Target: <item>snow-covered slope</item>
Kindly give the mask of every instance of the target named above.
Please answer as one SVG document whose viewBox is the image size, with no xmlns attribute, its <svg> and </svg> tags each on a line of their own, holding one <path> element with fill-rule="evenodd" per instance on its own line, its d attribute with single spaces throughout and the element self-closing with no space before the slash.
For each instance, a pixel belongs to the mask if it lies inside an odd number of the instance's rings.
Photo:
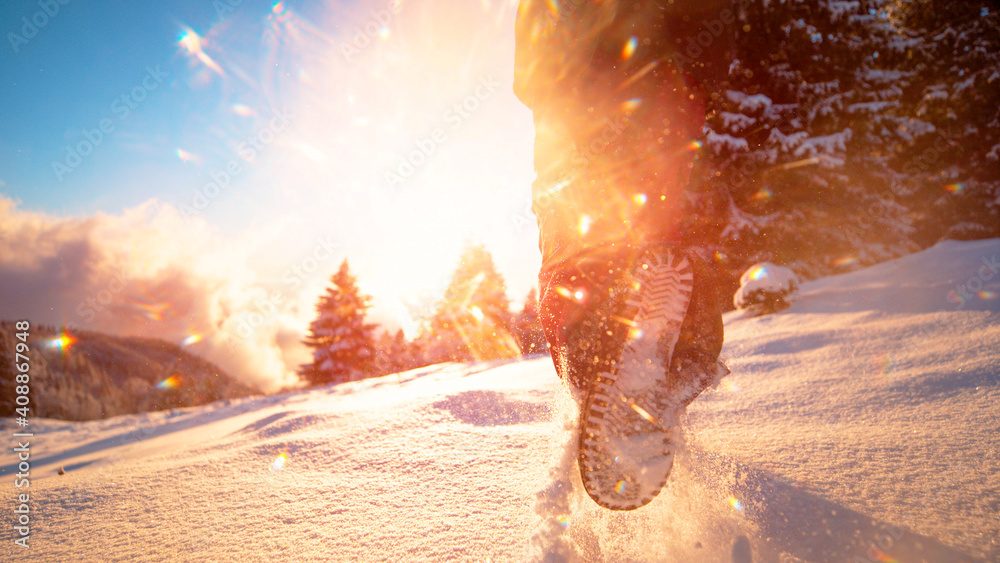
<svg viewBox="0 0 1000 563">
<path fill-rule="evenodd" d="M 1000 256 L 1000 239 L 967 243 L 950 242 L 874 268 L 804 284 L 796 303 L 780 314 L 757 318 L 728 315 L 726 353 L 734 373 L 691 406 L 687 419 L 687 443 L 666 490 L 650 506 L 627 514 L 601 510 L 579 490 L 566 423 L 574 414 L 547 357 L 506 364 L 442 365 L 377 379 L 298 393 L 84 423 L 38 420 L 30 427 L 30 488 L 16 488 L 12 436 L 0 459 L 5 537 L 0 559 L 40 561 L 425 561 L 589 560 L 594 561 L 1000 561 L 1000 297 L 1000 275 L 985 267 Z M 15 499 L 29 493 L 30 549 L 14 545 Z"/>
</svg>

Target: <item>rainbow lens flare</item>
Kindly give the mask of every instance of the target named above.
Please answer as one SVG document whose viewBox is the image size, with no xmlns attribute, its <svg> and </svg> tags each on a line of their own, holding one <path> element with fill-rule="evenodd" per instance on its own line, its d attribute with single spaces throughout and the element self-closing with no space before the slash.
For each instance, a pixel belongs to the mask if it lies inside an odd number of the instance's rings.
<svg viewBox="0 0 1000 563">
<path fill-rule="evenodd" d="M 178 147 L 176 150 L 177 154 L 181 161 L 186 162 L 195 162 L 197 163 L 199 159 L 193 154 Z"/>
<path fill-rule="evenodd" d="M 614 490 L 619 494 L 622 494 L 626 488 L 626 484 L 624 480 L 621 480 L 616 483 Z"/>
<path fill-rule="evenodd" d="M 76 338 L 67 332 L 63 331 L 56 337 L 48 340 L 47 343 L 48 347 L 57 349 L 65 353 L 71 347 L 77 342 Z"/>
<path fill-rule="evenodd" d="M 128 304 L 139 312 L 148 319 L 156 321 L 162 321 L 169 315 L 171 306 L 170 303 L 156 301 L 139 297 L 132 297 L 128 299 Z"/>
<path fill-rule="evenodd" d="M 852 265 L 857 263 L 858 261 L 856 257 L 852 255 L 848 255 L 835 259 L 832 263 L 833 266 L 842 267 Z"/>
<path fill-rule="evenodd" d="M 635 111 L 640 106 L 642 102 L 642 98 L 633 98 L 621 103 L 620 107 L 623 112 L 630 113 Z"/>
<path fill-rule="evenodd" d="M 236 103 L 231 106 L 232 111 L 237 115 L 244 117 L 249 117 L 253 115 L 254 111 L 248 105 Z"/>
<path fill-rule="evenodd" d="M 213 59 L 207 55 L 204 51 L 201 37 L 192 29 L 185 27 L 178 40 L 179 45 L 191 56 L 221 76 L 225 76 L 225 73 Z"/>
<path fill-rule="evenodd" d="M 181 378 L 177 375 L 172 375 L 159 383 L 155 386 L 159 389 L 170 390 L 179 388 L 182 384 Z"/>
<path fill-rule="evenodd" d="M 730 496 L 727 502 L 733 509 L 737 511 L 742 513 L 744 509 L 742 504 L 740 500 L 733 496 Z"/>
<path fill-rule="evenodd" d="M 965 187 L 965 183 L 955 183 L 946 185 L 943 189 L 951 193 L 955 193 L 960 194 L 964 192 Z"/>
<path fill-rule="evenodd" d="M 638 40 L 636 36 L 633 36 L 628 39 L 623 47 L 621 55 L 622 60 L 625 61 L 629 60 L 634 54 L 637 48 Z"/>
<path fill-rule="evenodd" d="M 186 346 L 197 343 L 203 339 L 203 336 L 197 333 L 193 333 L 185 338 L 182 342 L 182 346 Z"/>
</svg>

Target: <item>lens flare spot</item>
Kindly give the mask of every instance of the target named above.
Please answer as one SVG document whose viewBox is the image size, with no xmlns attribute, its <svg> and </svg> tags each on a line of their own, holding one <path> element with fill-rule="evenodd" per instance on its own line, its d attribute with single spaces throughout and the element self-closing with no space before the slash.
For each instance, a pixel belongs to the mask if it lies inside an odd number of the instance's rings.
<svg viewBox="0 0 1000 563">
<path fill-rule="evenodd" d="M 578 230 L 580 234 L 584 234 L 588 233 L 592 224 L 592 219 L 587 215 L 583 215 L 580 219 L 578 226 Z"/>
<path fill-rule="evenodd" d="M 182 346 L 186 346 L 194 344 L 202 340 L 203 336 L 197 333 L 193 333 L 185 338 L 182 342 Z"/>
<path fill-rule="evenodd" d="M 472 306 L 470 309 L 470 313 L 475 317 L 477 321 L 481 322 L 484 320 L 485 316 L 481 309 L 477 306 Z"/>
<path fill-rule="evenodd" d="M 621 110 L 624 112 L 629 113 L 633 112 L 641 106 L 642 100 L 641 98 L 632 98 L 632 99 L 625 101 L 620 104 Z"/>
<path fill-rule="evenodd" d="M 757 201 L 765 201 L 769 200 L 773 197 L 773 193 L 768 189 L 764 188 L 757 191 L 751 197 L 752 200 Z"/>
<path fill-rule="evenodd" d="M 944 186 L 945 191 L 952 193 L 960 194 L 964 192 L 965 187 L 965 183 L 955 183 Z"/>
<path fill-rule="evenodd" d="M 568 516 L 564 515 L 560 515 L 556 517 L 556 519 L 560 526 L 564 528 L 567 528 L 570 524 Z"/>
<path fill-rule="evenodd" d="M 742 504 L 740 500 L 733 496 L 730 496 L 727 502 L 733 509 L 737 511 L 742 513 L 744 509 Z"/>
<path fill-rule="evenodd" d="M 629 405 L 639 416 L 648 421 L 655 424 L 657 422 L 655 418 L 647 411 L 633 401 L 629 400 Z"/>
<path fill-rule="evenodd" d="M 272 8 L 272 12 L 275 14 L 280 14 L 286 11 L 285 4 L 283 0 L 275 3 Z"/>
<path fill-rule="evenodd" d="M 998 294 L 996 292 L 985 290 L 978 292 L 979 298 L 985 300 L 989 300 L 996 299 Z"/>
<path fill-rule="evenodd" d="M 631 36 L 626 42 L 623 47 L 621 55 L 623 61 L 629 60 L 634 54 L 637 48 L 638 44 L 638 40 L 636 36 Z"/>
<path fill-rule="evenodd" d="M 224 72 L 204 51 L 202 39 L 194 30 L 184 27 L 183 31 L 178 41 L 179 45 L 186 50 L 188 55 L 195 58 L 203 64 L 221 76 L 225 76 Z"/>
<path fill-rule="evenodd" d="M 720 386 L 724 391 L 729 392 L 737 393 L 741 390 L 739 386 L 730 378 L 726 378 L 722 380 Z"/>
<path fill-rule="evenodd" d="M 555 290 L 559 296 L 581 303 L 585 301 L 587 297 L 587 292 L 583 289 L 578 289 L 574 290 L 563 286 L 558 286 Z"/>
<path fill-rule="evenodd" d="M 635 328 L 639 327 L 638 323 L 632 319 L 616 315 L 615 314 L 612 318 L 616 321 L 630 327 Z"/>
<path fill-rule="evenodd" d="M 178 42 L 189 54 L 193 55 L 200 52 L 202 48 L 201 44 L 201 40 L 197 33 L 191 29 L 185 27 L 178 41 Z"/>
<path fill-rule="evenodd" d="M 703 142 L 696 140 L 692 140 L 685 147 L 688 152 L 695 152 L 701 150 L 703 147 Z"/>
<path fill-rule="evenodd" d="M 77 342 L 76 338 L 67 332 L 64 331 L 54 338 L 49 339 L 47 343 L 49 347 L 65 352 Z"/>
<path fill-rule="evenodd" d="M 646 194 L 640 193 L 633 196 L 633 202 L 637 205 L 643 205 L 647 202 L 647 198 Z"/>
<path fill-rule="evenodd" d="M 178 389 L 182 384 L 180 376 L 176 375 L 172 375 L 159 383 L 155 386 L 159 389 L 165 390 Z"/>
<path fill-rule="evenodd" d="M 833 260 L 832 265 L 839 267 L 844 267 L 852 265 L 858 262 L 858 258 L 852 255 L 847 255 Z"/>
<path fill-rule="evenodd" d="M 384 26 L 379 29 L 378 34 L 378 35 L 381 39 L 385 39 L 389 37 L 391 32 L 390 33 L 390 28 Z"/>
<path fill-rule="evenodd" d="M 872 545 L 872 548 L 869 552 L 869 557 L 874 556 L 876 560 L 882 563 L 899 563 L 899 560 L 896 559 Z"/>
<path fill-rule="evenodd" d="M 128 304 L 132 307 L 140 311 L 142 315 L 151 320 L 158 321 L 163 321 L 166 317 L 171 305 L 166 302 L 158 302 L 135 297 L 129 299 Z"/>
<path fill-rule="evenodd" d="M 249 117 L 253 115 L 254 111 L 248 106 L 244 104 L 234 104 L 230 107 L 234 113 L 242 117 Z"/>
<path fill-rule="evenodd" d="M 182 162 L 193 162 L 197 163 L 200 159 L 195 155 L 178 147 L 175 151 Z"/>
<path fill-rule="evenodd" d="M 623 480 L 619 480 L 616 484 L 614 488 L 616 492 L 620 495 L 623 494 L 624 491 L 626 487 L 626 482 Z"/>
<path fill-rule="evenodd" d="M 280 471 L 284 466 L 287 460 L 287 457 L 285 453 L 282 453 L 275 459 L 271 466 L 270 471 Z"/>
<path fill-rule="evenodd" d="M 764 279 L 768 274 L 766 268 L 762 266 L 756 266 L 750 273 L 750 278 L 756 281 Z"/>
</svg>

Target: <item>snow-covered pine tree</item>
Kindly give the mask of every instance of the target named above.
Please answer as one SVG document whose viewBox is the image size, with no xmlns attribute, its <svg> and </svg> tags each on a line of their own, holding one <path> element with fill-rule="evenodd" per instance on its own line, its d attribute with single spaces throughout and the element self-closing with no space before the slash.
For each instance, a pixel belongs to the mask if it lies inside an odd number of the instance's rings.
<svg viewBox="0 0 1000 563">
<path fill-rule="evenodd" d="M 518 347 L 511 330 L 511 317 L 504 279 L 496 269 L 491 255 L 482 245 L 467 246 L 461 257 L 460 262 L 443 297 L 430 321 L 428 329 L 420 340 L 431 362 L 459 361 L 509 358 L 518 356 Z"/>
<path fill-rule="evenodd" d="M 939 0 L 904 1 L 896 0 L 886 4 L 890 18 L 900 36 L 908 40 L 904 65 L 916 75 L 906 91 L 909 142 L 899 154 L 896 165 L 908 178 L 907 203 L 916 219 L 918 243 L 922 246 L 931 244 L 947 233 L 967 238 L 1000 237 L 1000 32 L 1000 6 L 992 0 L 969 0 L 962 2 Z"/>
<path fill-rule="evenodd" d="M 514 331 L 521 353 L 526 354 L 541 353 L 547 351 L 547 345 L 543 330 L 538 315 L 538 303 L 537 290 L 533 287 L 526 297 L 521 311 L 515 316 L 513 321 Z"/>
<path fill-rule="evenodd" d="M 755 261 L 768 260 L 797 264 L 800 271 L 812 276 L 832 269 L 838 264 L 872 263 L 909 250 L 906 210 L 894 202 L 898 179 L 887 167 L 895 141 L 898 122 L 891 111 L 898 103 L 905 74 L 884 71 L 894 57 L 886 15 L 875 8 L 879 0 L 787 0 L 783 2 L 752 0 L 744 4 L 730 89 L 714 101 L 701 162 L 708 179 L 694 193 L 688 231 L 719 255 L 735 257 L 729 269 L 739 271 Z"/>
<path fill-rule="evenodd" d="M 414 346 L 408 342 L 402 329 L 398 329 L 395 334 L 391 334 L 387 331 L 382 332 L 376 340 L 376 352 L 373 372 L 380 375 L 391 374 L 409 370 L 420 366 L 420 358 L 416 355 Z"/>
<path fill-rule="evenodd" d="M 316 306 L 317 318 L 310 323 L 309 333 L 303 343 L 313 349 L 313 363 L 302 365 L 299 373 L 314 385 L 347 381 L 368 375 L 373 360 L 374 344 L 373 332 L 375 325 L 364 323 L 365 315 L 369 306 L 370 296 L 361 294 L 354 277 L 350 273 L 346 258 L 331 279 L 331 284 L 320 298 Z"/>
</svg>

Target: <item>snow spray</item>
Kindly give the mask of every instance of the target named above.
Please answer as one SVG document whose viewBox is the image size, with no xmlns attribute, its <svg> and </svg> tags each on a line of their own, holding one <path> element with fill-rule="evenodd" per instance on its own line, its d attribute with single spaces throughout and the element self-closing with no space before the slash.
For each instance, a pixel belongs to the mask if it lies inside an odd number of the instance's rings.
<svg viewBox="0 0 1000 563">
<path fill-rule="evenodd" d="M 561 434 L 559 438 L 565 445 L 559 449 L 559 457 L 549 471 L 549 483 L 536 494 L 535 512 L 540 517 L 542 522 L 530 540 L 526 560 L 550 563 L 570 563 L 582 560 L 574 543 L 567 534 L 572 510 L 571 505 L 575 489 L 573 479 L 577 456 L 577 430 L 579 415 L 579 408 L 569 392 L 559 392 L 557 396 L 557 402 L 553 409 L 557 418 L 563 421 Z"/>
</svg>

